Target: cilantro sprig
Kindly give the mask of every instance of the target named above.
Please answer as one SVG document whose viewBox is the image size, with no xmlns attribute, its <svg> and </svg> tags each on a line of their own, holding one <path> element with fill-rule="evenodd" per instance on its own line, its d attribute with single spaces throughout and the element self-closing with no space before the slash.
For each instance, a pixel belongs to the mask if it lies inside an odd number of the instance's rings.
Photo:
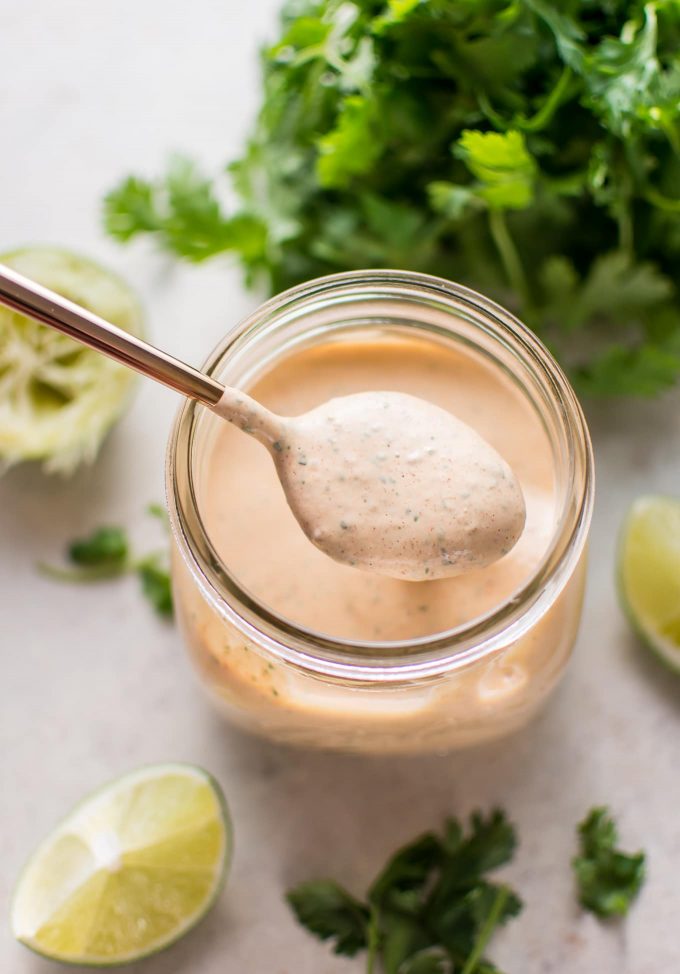
<svg viewBox="0 0 680 974">
<path fill-rule="evenodd" d="M 205 176 L 190 160 L 179 158 L 157 180 L 129 176 L 105 198 L 105 222 L 110 234 L 124 242 L 149 233 L 168 251 L 193 262 L 230 252 L 241 260 L 248 282 L 264 277 L 273 291 L 320 274 L 363 267 L 404 267 L 456 279 L 491 294 L 518 311 L 554 349 L 583 393 L 651 395 L 675 382 L 680 369 L 680 7 L 666 0 L 567 0 L 559 4 L 536 0 L 288 0 L 283 7 L 278 39 L 263 52 L 263 105 L 242 157 L 228 168 L 239 203 L 233 213 L 224 210 L 222 181 Z"/>
<path fill-rule="evenodd" d="M 484 956 L 493 932 L 521 911 L 522 901 L 508 885 L 490 882 L 485 874 L 511 860 L 516 846 L 516 833 L 503 812 L 496 809 L 486 816 L 478 812 L 472 814 L 467 833 L 456 819 L 448 820 L 441 835 L 429 832 L 397 851 L 369 887 L 365 901 L 358 900 L 334 881 L 321 879 L 303 883 L 288 892 L 287 899 L 300 923 L 320 939 L 332 941 L 334 953 L 352 956 L 366 950 L 366 974 L 374 974 L 379 969 L 386 974 L 501 974 Z"/>
<path fill-rule="evenodd" d="M 584 908 L 603 919 L 625 915 L 639 892 L 645 879 L 646 856 L 643 852 L 628 854 L 616 848 L 618 841 L 618 832 L 614 821 L 606 807 L 597 807 L 592 809 L 588 815 L 579 825 L 580 854 L 573 859 L 572 863 L 578 885 L 579 901 Z"/>
<path fill-rule="evenodd" d="M 139 578 L 142 592 L 158 614 L 165 618 L 173 618 L 173 606 L 167 550 L 159 550 L 140 557 L 133 556 L 127 535 L 123 528 L 116 526 L 103 526 L 94 530 L 89 536 L 75 540 L 68 545 L 66 553 L 70 563 L 68 567 L 41 563 L 38 567 L 42 573 L 56 580 L 71 583 L 87 583 L 134 574 Z M 167 524 L 165 511 L 159 504 L 150 504 L 147 508 L 147 513 Z"/>
</svg>

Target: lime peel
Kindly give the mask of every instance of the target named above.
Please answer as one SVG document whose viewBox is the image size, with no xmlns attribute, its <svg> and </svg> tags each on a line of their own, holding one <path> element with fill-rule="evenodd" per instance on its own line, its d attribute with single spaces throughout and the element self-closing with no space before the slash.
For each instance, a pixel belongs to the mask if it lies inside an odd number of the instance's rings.
<svg viewBox="0 0 680 974">
<path fill-rule="evenodd" d="M 622 527 L 618 558 L 618 575 L 620 599 L 623 609 L 645 645 L 676 672 L 680 672 L 680 499 L 655 495 L 647 495 L 637 499 L 629 510 Z"/>
<path fill-rule="evenodd" d="M 15 892 L 11 915 L 12 928 L 17 939 L 41 955 L 66 963 L 112 966 L 131 962 L 164 949 L 193 927 L 212 907 L 223 885 L 231 854 L 231 825 L 224 797 L 217 782 L 203 769 L 183 764 L 163 764 L 139 769 L 108 784 L 85 799 L 37 848 L 24 870 Z"/>
<path fill-rule="evenodd" d="M 44 460 L 46 471 L 69 474 L 81 463 L 92 462 L 105 435 L 127 406 L 136 377 L 131 370 L 47 327 L 7 308 L 0 307 L 0 458 L 6 467 L 24 460 Z M 96 313 L 133 334 L 143 333 L 143 315 L 137 298 L 122 279 L 85 257 L 52 246 L 36 246 L 13 251 L 0 256 L 0 262 Z"/>
</svg>

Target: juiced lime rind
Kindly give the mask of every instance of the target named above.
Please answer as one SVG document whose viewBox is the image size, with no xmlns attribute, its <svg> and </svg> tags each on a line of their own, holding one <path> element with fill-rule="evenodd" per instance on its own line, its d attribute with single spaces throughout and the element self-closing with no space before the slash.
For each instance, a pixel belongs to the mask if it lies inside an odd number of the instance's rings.
<svg viewBox="0 0 680 974">
<path fill-rule="evenodd" d="M 11 924 L 14 935 L 21 943 L 40 956 L 74 966 L 103 967 L 118 967 L 152 956 L 170 947 L 201 922 L 215 904 L 226 882 L 233 851 L 233 829 L 227 803 L 219 783 L 211 774 L 198 766 L 180 763 L 165 763 L 143 767 L 112 781 L 91 793 L 78 803 L 37 848 L 24 867 L 16 886 L 11 907 Z M 137 784 L 172 775 L 192 777 L 208 786 L 219 810 L 217 819 L 221 824 L 222 844 L 221 853 L 213 869 L 213 884 L 198 909 L 174 928 L 171 933 L 142 950 L 134 950 L 111 957 L 92 954 L 64 954 L 46 950 L 36 937 L 40 929 L 32 936 L 28 933 L 26 916 L 22 916 L 37 890 L 31 888 L 39 879 L 45 859 L 60 838 L 71 836 L 76 838 L 84 820 L 91 819 L 93 814 L 109 805 L 113 796 L 129 791 Z M 62 902 L 62 906 L 74 892 L 70 889 Z M 135 848 L 125 850 L 125 855 L 135 854 Z"/>
<path fill-rule="evenodd" d="M 618 590 L 622 607 L 632 626 L 644 645 L 675 673 L 680 673 L 680 499 L 661 495 L 647 495 L 637 499 L 630 508 L 621 530 L 617 562 Z"/>
<path fill-rule="evenodd" d="M 0 307 L 0 459 L 5 467 L 24 460 L 43 460 L 46 471 L 69 474 L 81 463 L 92 462 L 106 434 L 127 406 L 135 383 L 135 372 L 49 328 L 4 307 Z M 137 297 L 121 278 L 89 259 L 52 246 L 33 246 L 0 255 L 0 262 L 91 310 L 124 329 L 138 335 L 143 332 L 143 313 Z"/>
</svg>

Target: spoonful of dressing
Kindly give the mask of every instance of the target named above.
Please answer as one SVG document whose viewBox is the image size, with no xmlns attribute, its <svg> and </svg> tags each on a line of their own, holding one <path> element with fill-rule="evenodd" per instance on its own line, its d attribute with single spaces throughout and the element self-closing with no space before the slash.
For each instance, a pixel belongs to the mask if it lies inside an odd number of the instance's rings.
<svg viewBox="0 0 680 974">
<path fill-rule="evenodd" d="M 333 399 L 298 417 L 279 417 L 240 390 L 229 388 L 8 268 L 0 265 L 0 303 L 50 326 L 203 404 L 263 444 L 270 452 L 290 508 L 308 539 L 331 558 L 356 568 L 409 580 L 427 580 L 454 575 L 490 564 L 508 552 L 520 537 L 526 520 L 523 494 L 514 473 L 496 451 L 470 427 L 433 403 L 399 392 L 366 392 Z"/>
</svg>

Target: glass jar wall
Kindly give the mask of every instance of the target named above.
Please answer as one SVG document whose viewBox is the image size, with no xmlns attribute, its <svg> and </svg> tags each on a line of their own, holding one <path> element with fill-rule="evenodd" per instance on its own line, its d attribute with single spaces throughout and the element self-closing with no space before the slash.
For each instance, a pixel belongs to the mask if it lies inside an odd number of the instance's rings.
<svg viewBox="0 0 680 974">
<path fill-rule="evenodd" d="M 545 700 L 567 663 L 580 618 L 593 483 L 591 447 L 581 410 L 561 370 L 534 336 L 502 308 L 465 288 L 423 275 L 367 271 L 314 281 L 274 298 L 238 327 L 211 356 L 206 369 L 222 382 L 248 389 L 282 412 L 301 412 L 325 398 L 364 388 L 394 388 L 434 399 L 477 428 L 513 464 L 527 497 L 527 528 L 515 551 L 474 578 L 426 583 L 376 581 L 374 577 L 329 563 L 285 521 L 287 513 L 267 480 L 274 472 L 264 450 L 193 402 L 183 406 L 172 435 L 168 455 L 168 496 L 174 536 L 173 581 L 179 623 L 191 656 L 209 694 L 230 719 L 251 730 L 292 744 L 369 752 L 412 752 L 465 746 L 507 733 L 525 723 Z"/>
</svg>

